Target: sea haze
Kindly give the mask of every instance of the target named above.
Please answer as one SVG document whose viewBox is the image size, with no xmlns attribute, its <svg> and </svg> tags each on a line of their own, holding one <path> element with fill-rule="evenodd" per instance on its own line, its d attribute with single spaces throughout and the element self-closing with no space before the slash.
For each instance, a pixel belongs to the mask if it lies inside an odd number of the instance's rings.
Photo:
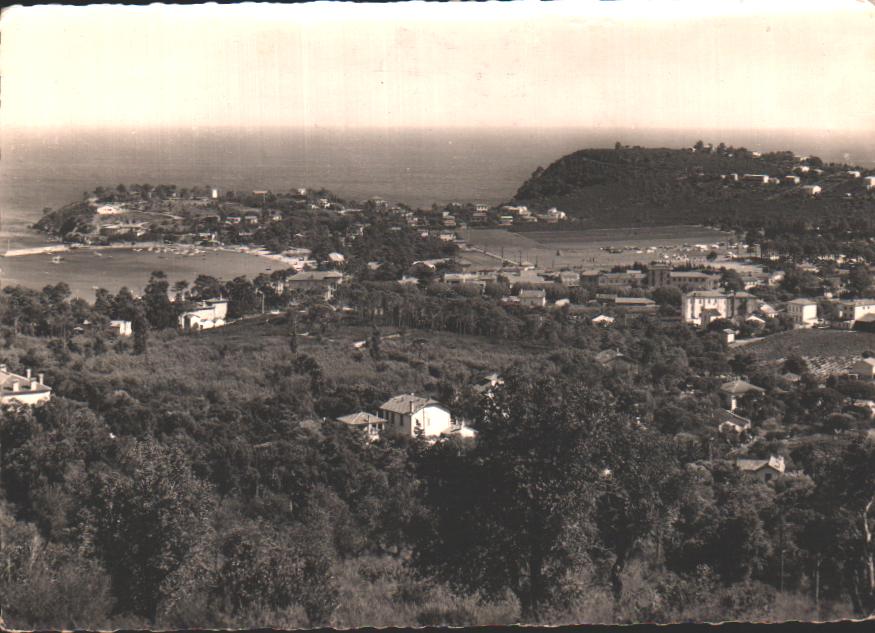
<svg viewBox="0 0 875 633">
<path fill-rule="evenodd" d="M 659 130 L 549 129 L 487 129 L 365 130 L 278 128 L 228 129 L 157 128 L 62 131 L 5 131 L 0 162 L 0 201 L 3 223 L 0 238 L 13 247 L 31 245 L 43 240 L 25 229 L 40 217 L 43 208 L 62 206 L 97 186 L 124 183 L 175 184 L 181 187 L 209 184 L 220 188 L 288 190 L 293 187 L 325 187 L 344 197 L 359 200 L 374 196 L 422 207 L 453 201 L 501 202 L 510 198 L 521 183 L 540 165 L 545 166 L 565 154 L 581 148 L 611 146 L 615 143 L 683 147 L 701 138 L 760 150 L 783 149 L 866 165 L 875 164 L 872 135 L 862 137 L 774 132 L 715 131 L 704 133 Z"/>
</svg>

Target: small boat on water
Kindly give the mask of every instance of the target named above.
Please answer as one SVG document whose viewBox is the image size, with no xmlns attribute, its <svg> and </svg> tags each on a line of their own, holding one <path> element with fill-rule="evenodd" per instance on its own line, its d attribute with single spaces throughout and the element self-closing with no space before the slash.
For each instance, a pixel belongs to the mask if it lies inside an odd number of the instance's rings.
<svg viewBox="0 0 875 633">
<path fill-rule="evenodd" d="M 58 255 L 57 255 L 53 257 L 52 256 L 51 262 L 54 264 L 60 264 L 64 258 Z"/>
</svg>

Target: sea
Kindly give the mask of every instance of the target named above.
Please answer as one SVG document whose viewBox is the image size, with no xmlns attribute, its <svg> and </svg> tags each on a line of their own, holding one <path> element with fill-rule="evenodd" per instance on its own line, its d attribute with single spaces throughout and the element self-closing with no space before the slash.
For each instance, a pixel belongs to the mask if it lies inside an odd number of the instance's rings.
<svg viewBox="0 0 875 633">
<path fill-rule="evenodd" d="M 692 131 L 674 130 L 581 128 L 440 129 L 244 128 L 157 128 L 3 130 L 0 142 L 0 252 L 46 244 L 46 237 L 28 228 L 49 208 L 59 208 L 98 186 L 113 187 L 118 184 L 174 184 L 180 187 L 207 185 L 221 189 L 285 191 L 296 187 L 326 188 L 351 201 L 375 197 L 424 208 L 453 201 L 495 204 L 509 199 L 534 170 L 578 149 L 612 146 L 616 143 L 677 148 L 689 146 L 699 139 L 765 151 L 784 149 L 870 168 L 875 166 L 875 132 L 862 134 L 786 131 L 757 132 L 733 130 Z M 77 254 L 54 264 L 49 254 L 0 259 L 0 284 L 16 283 L 41 289 L 47 283 L 67 281 L 77 295 L 91 299 L 95 287 L 142 289 L 151 271 L 162 268 L 171 278 L 192 281 L 197 274 L 252 275 L 271 266 L 255 256 L 223 252 L 212 256 L 180 258 L 132 251 L 113 251 L 111 259 Z"/>
</svg>

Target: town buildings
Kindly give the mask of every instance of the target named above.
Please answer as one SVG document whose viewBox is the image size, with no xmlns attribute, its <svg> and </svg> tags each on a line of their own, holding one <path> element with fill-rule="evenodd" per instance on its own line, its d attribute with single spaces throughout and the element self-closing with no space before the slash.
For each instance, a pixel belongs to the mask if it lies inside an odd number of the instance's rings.
<svg viewBox="0 0 875 633">
<path fill-rule="evenodd" d="M 654 262 L 648 267 L 647 276 L 648 285 L 652 288 L 669 287 L 675 287 L 684 290 L 715 290 L 719 287 L 720 281 L 719 275 L 697 271 L 674 271 L 669 264 L 661 262 Z"/>
<path fill-rule="evenodd" d="M 546 305 L 546 294 L 544 289 L 521 289 L 518 296 L 520 305 L 530 307 L 542 307 Z"/>
</svg>

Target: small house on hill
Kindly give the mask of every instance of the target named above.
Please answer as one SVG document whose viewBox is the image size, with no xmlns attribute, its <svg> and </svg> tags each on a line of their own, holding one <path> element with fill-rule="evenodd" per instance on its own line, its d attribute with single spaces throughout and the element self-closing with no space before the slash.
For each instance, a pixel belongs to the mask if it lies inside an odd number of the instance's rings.
<svg viewBox="0 0 875 633">
<path fill-rule="evenodd" d="M 358 412 L 338 417 L 338 421 L 348 426 L 360 429 L 365 433 L 366 438 L 370 441 L 376 440 L 384 429 L 385 420 L 379 416 L 364 412 Z"/>
<path fill-rule="evenodd" d="M 871 380 L 875 379 L 875 358 L 862 358 L 854 363 L 849 369 L 848 372 L 849 377 L 860 380 Z"/>
<path fill-rule="evenodd" d="M 752 394 L 757 394 L 764 393 L 765 390 L 757 386 L 742 380 L 733 380 L 721 385 L 720 390 L 720 394 L 728 411 L 734 411 L 737 407 L 739 399 Z"/>
<path fill-rule="evenodd" d="M 713 416 L 713 421 L 716 425 L 719 432 L 725 436 L 728 435 L 738 437 L 743 433 L 750 430 L 752 425 L 750 420 L 725 409 L 718 409 Z"/>
<path fill-rule="evenodd" d="M 519 303 L 524 306 L 531 307 L 542 307 L 546 305 L 546 294 L 544 289 L 521 289 L 519 292 Z"/>
<path fill-rule="evenodd" d="M 784 473 L 785 469 L 785 465 L 783 457 L 779 456 L 771 456 L 767 459 L 736 458 L 736 467 L 741 471 L 752 475 L 756 477 L 764 483 L 767 483 L 775 477 Z"/>
<path fill-rule="evenodd" d="M 227 313 L 228 301 L 223 299 L 211 299 L 201 303 L 199 307 L 194 310 L 188 311 L 181 314 L 178 319 L 178 327 L 181 332 L 187 333 L 224 326 Z"/>
<path fill-rule="evenodd" d="M 449 410 L 438 402 L 434 400 L 417 396 L 413 394 L 404 394 L 392 398 L 379 407 L 379 415 L 384 421 L 384 428 L 386 432 L 414 437 L 420 433 L 425 436 L 437 436 L 449 431 L 452 426 L 452 418 Z"/>
</svg>

